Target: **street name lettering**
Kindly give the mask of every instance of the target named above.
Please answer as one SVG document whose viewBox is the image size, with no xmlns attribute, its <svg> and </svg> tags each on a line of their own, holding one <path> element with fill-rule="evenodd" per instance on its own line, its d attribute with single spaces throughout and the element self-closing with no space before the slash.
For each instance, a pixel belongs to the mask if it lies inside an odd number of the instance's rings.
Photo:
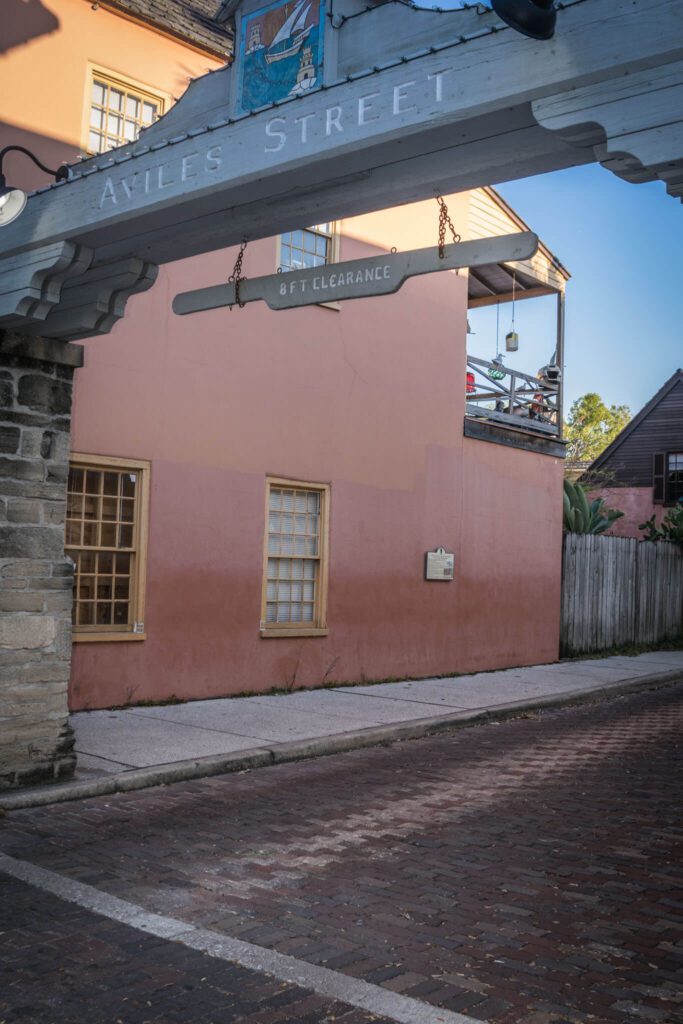
<svg viewBox="0 0 683 1024">
<path fill-rule="evenodd" d="M 445 67 L 417 78 L 399 82 L 388 88 L 377 88 L 352 99 L 328 106 L 319 111 L 297 116 L 279 115 L 270 119 L 265 126 L 266 144 L 265 153 L 279 153 L 289 143 L 305 145 L 312 139 L 328 139 L 342 135 L 346 130 L 368 128 L 374 132 L 381 126 L 391 127 L 391 122 L 402 115 L 426 114 L 427 104 L 432 111 L 435 104 L 441 104 L 445 97 L 445 83 L 455 71 L 455 67 Z"/>
<path fill-rule="evenodd" d="M 194 151 L 180 157 L 175 161 L 166 161 L 133 173 L 117 180 L 109 174 L 105 180 L 99 203 L 100 211 L 108 204 L 115 206 L 121 201 L 129 200 L 140 194 L 148 195 L 196 178 L 205 177 L 218 170 L 222 163 L 222 145 L 213 145 L 204 153 Z"/>
</svg>

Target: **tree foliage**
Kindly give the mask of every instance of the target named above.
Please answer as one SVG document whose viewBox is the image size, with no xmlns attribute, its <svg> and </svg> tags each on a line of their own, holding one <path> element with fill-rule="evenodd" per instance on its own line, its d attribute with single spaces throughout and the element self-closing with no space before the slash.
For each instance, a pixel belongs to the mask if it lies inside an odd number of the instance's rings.
<svg viewBox="0 0 683 1024">
<path fill-rule="evenodd" d="M 625 405 L 607 407 L 598 393 L 587 393 L 573 402 L 568 415 L 566 429 L 566 438 L 568 442 L 568 453 L 571 458 L 584 461 L 593 461 L 621 431 L 631 419 L 631 410 Z"/>
</svg>

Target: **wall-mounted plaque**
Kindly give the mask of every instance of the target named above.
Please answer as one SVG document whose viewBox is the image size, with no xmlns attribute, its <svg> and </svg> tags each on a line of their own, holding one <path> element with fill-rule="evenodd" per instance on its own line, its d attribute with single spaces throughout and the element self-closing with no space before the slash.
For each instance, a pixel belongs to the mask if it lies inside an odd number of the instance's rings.
<svg viewBox="0 0 683 1024">
<path fill-rule="evenodd" d="M 454 577 L 454 553 L 446 552 L 444 548 L 437 548 L 435 551 L 426 553 L 425 579 L 433 581 L 452 581 Z"/>
</svg>

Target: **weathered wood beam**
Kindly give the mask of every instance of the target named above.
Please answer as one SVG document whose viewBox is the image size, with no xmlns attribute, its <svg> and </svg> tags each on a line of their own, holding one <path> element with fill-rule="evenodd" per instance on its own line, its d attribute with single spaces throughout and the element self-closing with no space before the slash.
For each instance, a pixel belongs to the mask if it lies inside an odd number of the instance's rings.
<svg viewBox="0 0 683 1024">
<path fill-rule="evenodd" d="M 231 95 L 230 68 L 198 79 L 178 105 L 195 126 L 175 135 L 179 116 L 151 127 L 139 142 L 86 162 L 77 178 L 32 198 L 22 218 L 2 231 L 0 254 L 74 236 L 95 248 L 136 233 L 135 222 L 144 215 L 147 231 L 165 227 L 176 234 L 176 258 L 185 254 L 179 223 L 189 224 L 195 216 L 231 208 L 233 195 L 241 203 L 273 196 L 273 184 L 284 174 L 302 192 L 323 188 L 346 175 L 367 172 L 435 149 L 428 136 L 498 113 L 497 138 L 508 160 L 514 159 L 506 135 L 506 113 L 529 103 L 605 81 L 683 59 L 683 12 L 677 0 L 593 0 L 572 4 L 560 12 L 556 43 L 532 42 L 509 29 L 459 43 L 459 37 L 444 41 L 445 20 L 433 38 L 437 52 L 407 53 L 393 66 L 359 73 L 359 77 L 232 121 L 224 98 Z M 375 40 L 375 52 L 381 56 L 386 45 L 380 31 L 389 32 L 388 9 L 380 8 L 364 16 L 364 31 Z M 207 124 L 204 111 L 218 109 L 222 95 L 224 116 Z M 462 187 L 457 164 L 451 168 L 451 190 Z M 273 207 L 269 232 L 279 229 L 280 211 Z M 403 18 L 421 18 L 421 13 L 403 12 Z M 432 190 L 432 180 L 423 185 L 423 197 Z M 393 201 L 404 200 L 400 185 Z"/>
<path fill-rule="evenodd" d="M 442 15 L 385 4 L 326 32 L 325 88 L 237 117 L 236 65 L 199 78 L 165 117 L 145 131 L 138 142 L 83 162 L 71 180 L 33 195 L 21 217 L 0 231 L 0 261 L 66 242 L 92 251 L 93 266 L 111 266 L 113 293 L 121 260 L 138 260 L 143 280 L 150 280 L 154 265 L 328 219 L 343 217 L 452 192 L 597 160 L 633 181 L 661 178 L 675 195 L 680 191 L 683 157 L 680 69 L 683 65 L 683 6 L 679 0 L 567 0 L 558 14 L 557 34 L 552 42 L 534 42 L 503 26 L 492 12 L 479 16 L 475 9 Z M 80 337 L 87 323 L 106 331 L 108 318 L 62 310 L 60 322 L 61 337 Z M 3 279 L 0 283 L 0 310 L 11 302 Z M 26 319 L 21 328 L 35 330 L 36 319 Z M 359 0 L 343 0 L 350 10 L 359 8 Z M 21 296 L 14 295 L 15 311 L 21 307 Z"/>
</svg>

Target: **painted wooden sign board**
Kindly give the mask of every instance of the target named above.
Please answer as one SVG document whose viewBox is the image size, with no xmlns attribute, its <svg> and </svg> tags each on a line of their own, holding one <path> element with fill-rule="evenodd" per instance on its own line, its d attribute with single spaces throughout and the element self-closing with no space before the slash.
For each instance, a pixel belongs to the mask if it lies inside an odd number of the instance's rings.
<svg viewBox="0 0 683 1024">
<path fill-rule="evenodd" d="M 452 581 L 454 578 L 454 562 L 455 558 L 454 553 L 448 552 L 441 547 L 432 552 L 427 552 L 425 562 L 425 579 L 428 581 Z"/>
<path fill-rule="evenodd" d="M 636 0 L 565 0 L 558 12 L 556 38 L 548 42 L 530 40 L 503 24 L 493 11 L 478 4 L 442 13 L 389 2 L 368 8 L 367 0 L 334 0 L 334 20 L 327 0 L 244 0 L 236 7 L 237 49 L 235 62 L 192 82 L 184 96 L 136 141 L 75 164 L 71 179 L 31 195 L 21 216 L 0 230 L 0 326 L 70 341 L 111 330 L 130 295 L 152 286 L 159 264 L 300 228 L 445 194 L 597 160 L 631 182 L 662 180 L 674 195 L 683 195 L 683 2 L 674 0 Z"/>
<path fill-rule="evenodd" d="M 539 238 L 532 231 L 447 245 L 442 258 L 437 247 L 383 255 L 298 271 L 292 271 L 241 281 L 238 300 L 244 304 L 263 299 L 272 310 L 282 310 L 343 300 L 349 300 L 395 293 L 409 277 L 449 270 L 523 260 L 532 257 L 538 249 Z M 232 282 L 178 294 L 173 301 L 173 312 L 182 315 L 232 305 L 237 302 L 236 288 Z"/>
</svg>

